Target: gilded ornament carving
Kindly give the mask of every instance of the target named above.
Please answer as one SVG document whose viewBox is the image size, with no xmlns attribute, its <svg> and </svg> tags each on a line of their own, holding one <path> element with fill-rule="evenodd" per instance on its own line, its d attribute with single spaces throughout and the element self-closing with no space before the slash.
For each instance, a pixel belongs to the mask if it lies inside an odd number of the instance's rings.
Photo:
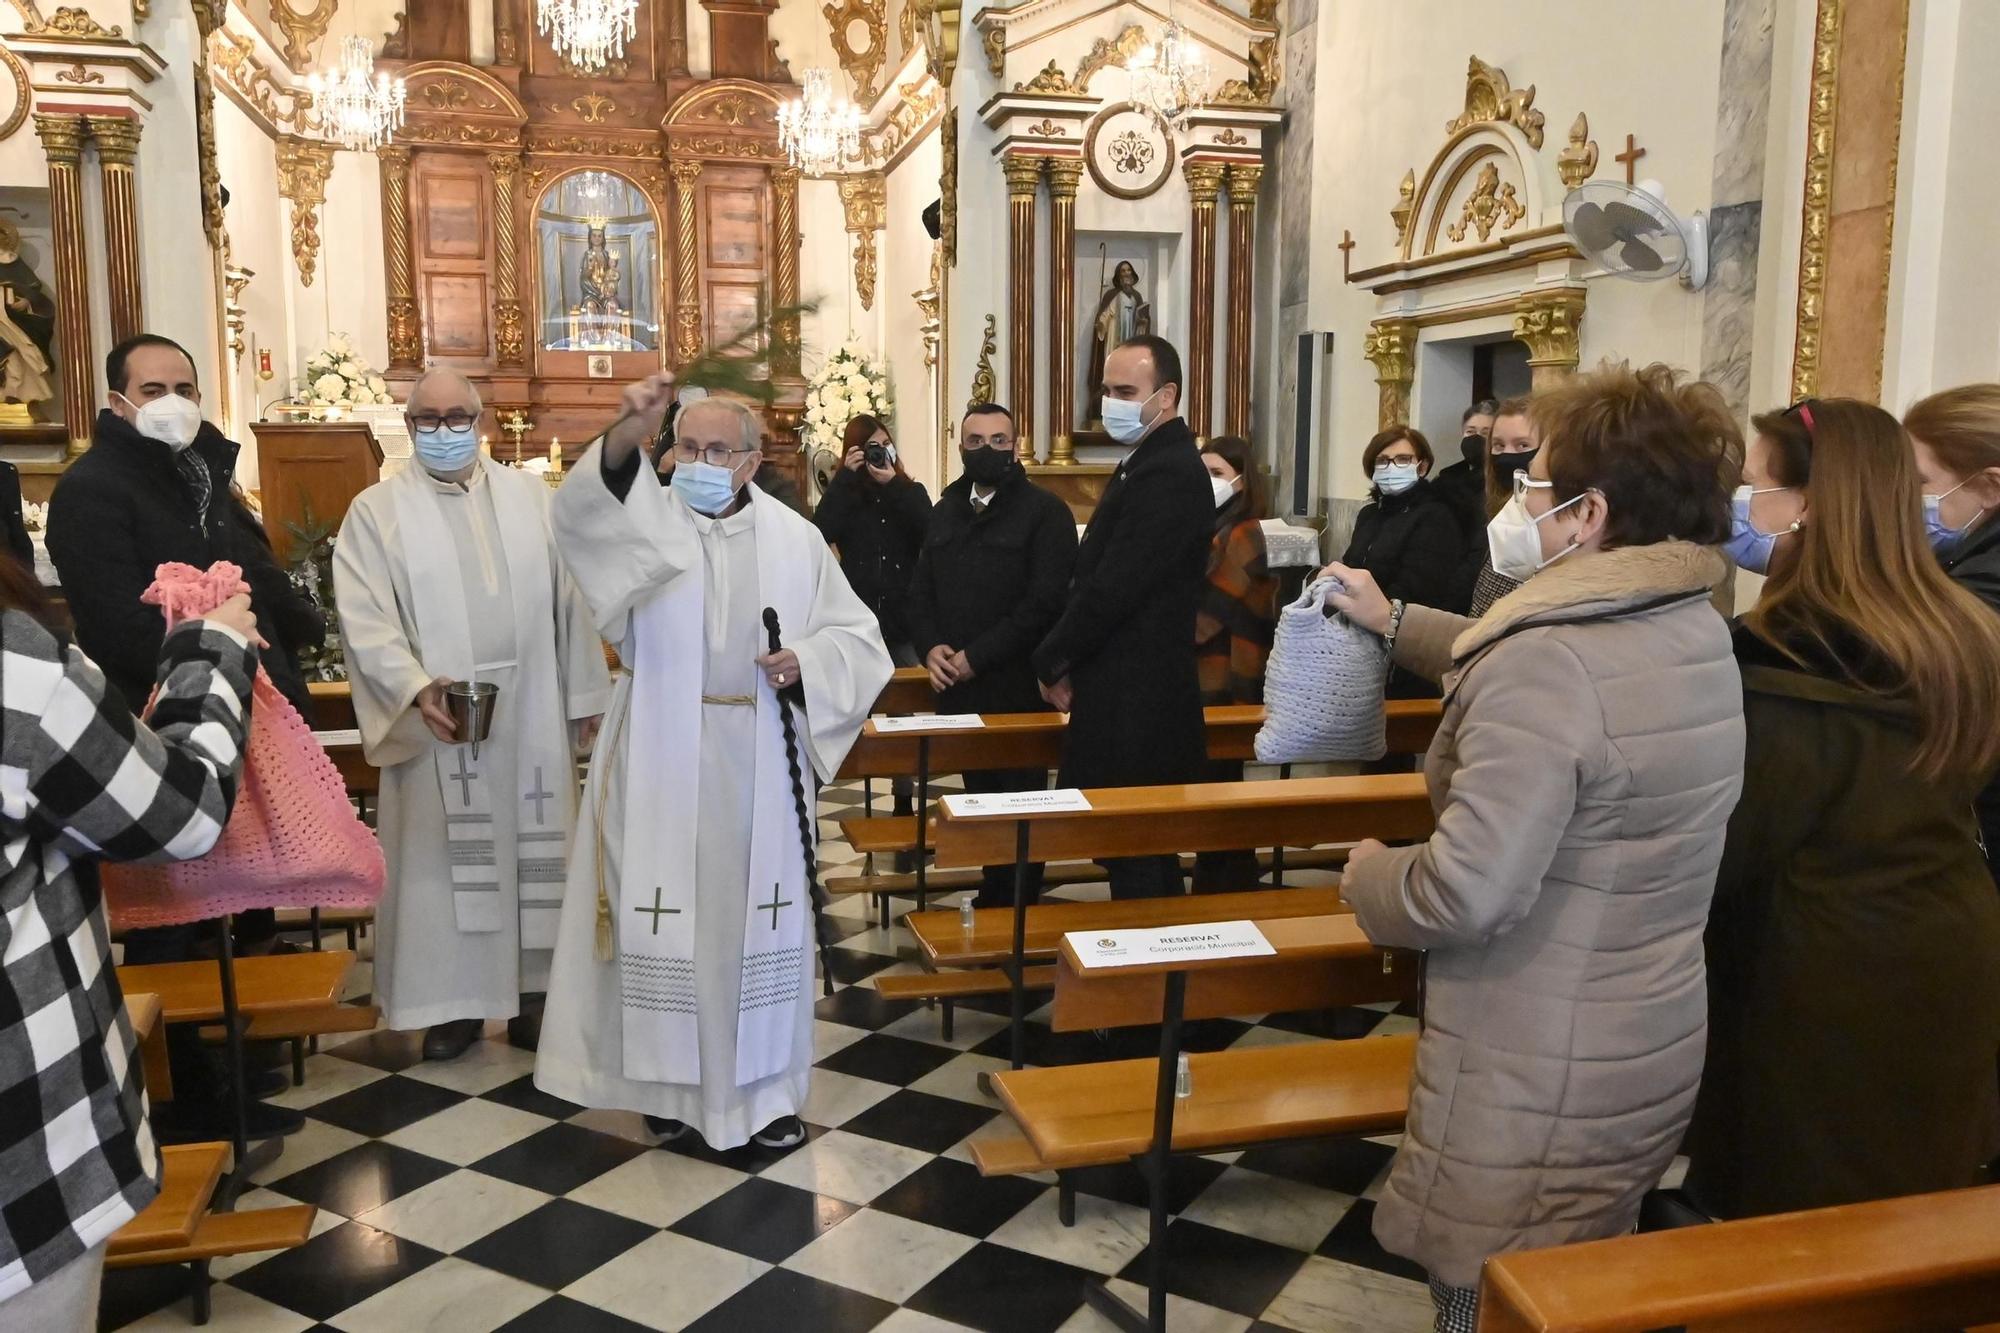
<svg viewBox="0 0 2000 1333">
<path fill-rule="evenodd" d="M 443 79 L 423 85 L 417 92 L 417 100 L 431 111 L 467 111 L 502 112 L 506 109 L 484 89 L 456 79 Z M 284 0 L 273 0 L 279 5 Z"/>
<path fill-rule="evenodd" d="M 881 126 L 862 131 L 862 157 L 872 164 L 883 164 L 913 138 L 938 110 L 944 99 L 943 89 L 927 77 L 900 85 L 895 91 L 896 104 Z"/>
<path fill-rule="evenodd" d="M 774 284 L 774 304 L 785 313 L 776 321 L 771 352 L 772 373 L 776 378 L 796 378 L 800 375 L 802 348 L 801 323 L 797 310 L 799 303 L 799 253 L 801 244 L 797 208 L 800 173 L 796 168 L 786 166 L 774 170 L 771 175 L 775 204 L 774 212 L 776 268 Z"/>
<path fill-rule="evenodd" d="M 1813 396 L 1818 391 L 1827 272 L 1836 98 L 1843 6 L 1841 0 L 1818 0 L 1808 103 L 1808 126 L 1791 394 L 1795 401 Z"/>
<path fill-rule="evenodd" d="M 202 38 L 194 73 L 194 107 L 196 120 L 198 177 L 205 234 L 211 247 L 219 247 L 224 224 L 221 177 L 217 156 L 217 144 L 214 119 L 214 82 L 207 55 L 207 39 L 220 23 L 220 14 L 198 2 L 195 11 Z"/>
<path fill-rule="evenodd" d="M 319 0 L 309 12 L 301 14 L 292 10 L 287 0 L 269 0 L 270 17 L 285 36 L 283 56 L 294 71 L 303 71 L 313 59 L 313 48 L 323 37 L 338 7 L 338 0 Z"/>
<path fill-rule="evenodd" d="M 1469 228 L 1475 229 L 1481 242 L 1487 241 L 1496 227 L 1502 231 L 1510 229 L 1525 217 L 1526 209 L 1519 203 L 1512 183 L 1501 186 L 1497 164 L 1489 161 L 1481 167 L 1473 189 L 1464 202 L 1460 218 L 1446 229 L 1451 241 L 1464 242 Z"/>
<path fill-rule="evenodd" d="M 411 149 L 403 144 L 385 144 L 376 151 L 380 170 L 386 256 L 387 328 L 391 367 L 412 370 L 421 365 L 421 337 L 414 288 L 408 197 Z"/>
<path fill-rule="evenodd" d="M 683 364 L 700 354 L 702 343 L 698 281 L 699 271 L 697 247 L 698 227 L 696 184 L 703 170 L 701 160 L 683 160 L 671 161 L 669 169 L 676 186 L 677 213 L 675 345 L 676 358 Z"/>
<path fill-rule="evenodd" d="M 301 285 L 309 287 L 313 284 L 320 245 L 317 210 L 324 201 L 326 182 L 330 175 L 334 145 L 293 135 L 283 135 L 277 141 L 279 194 L 292 204 L 291 242 L 293 255 L 298 268 Z"/>
<path fill-rule="evenodd" d="M 1534 84 L 1518 90 L 1511 88 L 1505 72 L 1474 56 L 1469 63 L 1464 109 L 1460 115 L 1447 123 L 1446 134 L 1454 134 L 1476 123 L 1510 123 L 1520 130 L 1534 148 L 1541 149 L 1544 135 L 1544 116 L 1532 107 L 1536 92 Z"/>
<path fill-rule="evenodd" d="M 106 81 L 101 73 L 88 69 L 79 61 L 68 69 L 59 71 L 55 77 L 58 82 L 80 85 L 91 84 L 102 84 Z"/>
<path fill-rule="evenodd" d="M 1594 174 L 1598 163 L 1599 152 L 1598 145 L 1590 139 L 1587 116 L 1580 112 L 1570 128 L 1567 146 L 1559 152 L 1557 159 L 1557 172 L 1567 189 L 1575 189 Z"/>
<path fill-rule="evenodd" d="M 24 63 L 10 50 L 0 44 L 0 68 L 5 68 L 13 80 L 15 91 L 15 102 L 4 120 L 0 122 L 0 141 L 4 141 L 14 135 L 26 121 L 32 102 L 29 73 Z"/>
<path fill-rule="evenodd" d="M 1550 380 L 1574 370 L 1580 360 L 1580 327 L 1586 295 L 1580 288 L 1526 293 L 1515 306 L 1514 337 L 1528 347 L 1533 386 L 1538 390 L 1547 386 Z"/>
<path fill-rule="evenodd" d="M 1249 8 L 1249 16 L 1252 22 L 1275 25 L 1278 21 L 1278 0 L 1251 0 Z"/>
<path fill-rule="evenodd" d="M 856 102 L 865 107 L 872 105 L 880 91 L 880 72 L 886 60 L 886 0 L 843 0 L 839 3 L 824 3 L 821 11 L 829 25 L 832 45 L 841 68 L 853 82 Z M 859 23 L 867 40 L 863 46 L 853 42 L 853 27 Z"/>
<path fill-rule="evenodd" d="M 134 118 L 116 115 L 93 115 L 86 118 L 98 150 L 100 161 L 107 164 L 131 168 L 135 163 L 142 130 L 142 123 Z"/>
<path fill-rule="evenodd" d="M 1226 105 L 1264 106 L 1270 104 L 1279 80 L 1279 60 L 1276 37 L 1266 37 L 1251 43 L 1248 54 L 1247 79 L 1225 81 L 1211 99 L 1212 103 Z"/>
<path fill-rule="evenodd" d="M 1416 177 L 1413 168 L 1408 171 L 1399 184 L 1397 204 L 1389 212 L 1395 226 L 1398 245 L 1402 243 L 1408 231 L 1415 203 Z"/>
<path fill-rule="evenodd" d="M 106 28 L 95 20 L 85 8 L 74 6 L 59 6 L 48 19 L 37 28 L 31 27 L 29 31 L 44 34 L 71 37 L 118 38 L 124 36 L 122 26 L 116 25 Z"/>
<path fill-rule="evenodd" d="M 958 148 L 959 110 L 954 106 L 946 114 L 941 128 L 940 225 L 940 245 L 943 264 L 948 267 L 956 266 L 957 202 L 959 166 Z"/>
<path fill-rule="evenodd" d="M 408 14 L 404 11 L 398 11 L 393 16 L 395 26 L 385 37 L 381 53 L 384 58 L 395 59 L 408 59 Z"/>
<path fill-rule="evenodd" d="M 258 60 L 254 40 L 223 29 L 213 34 L 207 43 L 211 75 L 276 129 L 315 130 L 319 128 L 311 92 L 302 89 L 295 92 L 285 89 L 271 71 Z"/>
<path fill-rule="evenodd" d="M 734 127 L 744 127 L 757 118 L 757 104 L 741 92 L 731 92 L 713 98 L 686 118 L 692 122 L 710 121 Z"/>
<path fill-rule="evenodd" d="M 941 248 L 934 244 L 929 284 L 926 288 L 913 292 L 912 297 L 924 319 L 919 329 L 924 352 L 924 362 L 927 372 L 937 367 L 941 331 L 940 310 L 941 292 L 943 280 Z"/>
<path fill-rule="evenodd" d="M 1145 28 L 1130 24 L 1111 39 L 1098 39 L 1070 79 L 1070 91 L 1087 94 L 1090 81 L 1098 72 L 1113 65 L 1126 66 L 1144 48 L 1150 44 L 1151 39 Z"/>
<path fill-rule="evenodd" d="M 839 183 L 847 230 L 855 235 L 854 266 L 855 287 L 864 310 L 872 309 L 878 272 L 876 233 L 886 225 L 886 179 L 877 172 L 863 175 L 842 177 Z"/>
<path fill-rule="evenodd" d="M 1067 76 L 1062 72 L 1055 60 L 1051 59 L 1043 69 L 1030 80 L 1016 83 L 1014 92 L 1053 94 L 1072 94 L 1078 91 Z"/>
<path fill-rule="evenodd" d="M 447 119 L 438 121 L 414 122 L 408 124 L 399 132 L 399 136 L 415 143 L 449 144 L 454 143 L 479 146 L 512 146 L 520 143 L 520 130 L 516 127 L 473 123 Z"/>
<path fill-rule="evenodd" d="M 1193 206 L 1200 209 L 1204 204 L 1212 208 L 1223 181 L 1226 165 L 1220 162 L 1189 159 L 1183 161 L 1182 169 L 1190 194 Z"/>
<path fill-rule="evenodd" d="M 1246 146 L 1250 142 L 1248 138 L 1232 128 L 1225 127 L 1215 138 L 1215 143 L 1221 146 L 1234 147 Z"/>
<path fill-rule="evenodd" d="M 1042 122 L 1027 127 L 1025 132 L 1036 137 L 1053 138 L 1062 136 L 1066 129 L 1049 118 L 1045 118 Z"/>
<path fill-rule="evenodd" d="M 517 210 L 516 184 L 522 161 L 519 153 L 494 153 L 487 156 L 493 182 L 495 247 L 495 340 L 497 360 L 501 366 L 517 366 L 523 363 L 525 349 L 524 317 L 518 291 Z"/>
<path fill-rule="evenodd" d="M 36 129 L 43 146 L 45 159 L 53 166 L 73 166 L 80 161 L 86 135 L 84 119 L 77 115 L 36 113 Z"/>
<path fill-rule="evenodd" d="M 247 325 L 247 312 L 242 303 L 243 293 L 255 275 L 255 271 L 236 265 L 233 261 L 230 240 L 225 231 L 221 247 L 225 293 L 225 325 L 230 334 L 229 347 L 233 355 L 232 364 L 239 369 L 242 357 L 247 349 L 244 336 Z"/>
<path fill-rule="evenodd" d="M 658 158 L 660 150 L 657 138 L 618 138 L 601 134 L 595 135 L 531 132 L 528 147 L 533 152 L 645 159 Z M 704 148 L 696 147 L 692 151 L 703 152 Z M 696 140 L 692 143 L 713 142 Z"/>
<path fill-rule="evenodd" d="M 987 28 L 983 35 L 982 44 L 987 60 L 990 75 L 997 79 L 1003 75 L 1005 67 L 1006 31 L 1002 26 L 995 25 Z"/>
<path fill-rule="evenodd" d="M 1384 429 L 1405 423 L 1409 414 L 1411 386 L 1414 378 L 1414 360 L 1418 328 L 1413 320 L 1394 319 L 1375 322 L 1364 337 L 1363 356 L 1375 366 L 1378 388 L 1378 427 Z"/>
<path fill-rule="evenodd" d="M 571 99 L 569 106 L 586 124 L 603 124 L 609 114 L 618 110 L 618 103 L 612 98 L 596 93 L 589 93 Z M 625 118 L 631 118 L 629 112 Z"/>
<path fill-rule="evenodd" d="M 997 380 L 993 359 L 997 351 L 997 318 L 989 312 L 985 318 L 983 339 L 972 382 L 968 408 L 979 404 L 996 402 L 998 397 Z"/>
<path fill-rule="evenodd" d="M 861 231 L 856 236 L 854 254 L 854 277 L 856 291 L 864 311 L 872 309 L 878 274 L 877 241 L 874 231 Z"/>
</svg>

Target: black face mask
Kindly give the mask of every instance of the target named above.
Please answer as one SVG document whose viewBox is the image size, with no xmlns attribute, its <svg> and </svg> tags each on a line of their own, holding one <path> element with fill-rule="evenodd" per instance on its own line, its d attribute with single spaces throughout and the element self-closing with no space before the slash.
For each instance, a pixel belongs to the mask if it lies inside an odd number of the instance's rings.
<svg viewBox="0 0 2000 1333">
<path fill-rule="evenodd" d="M 1495 454 L 1492 459 L 1494 474 L 1502 489 L 1507 490 L 1511 488 L 1515 474 L 1527 469 L 1539 450 L 1528 451 L 1506 454 Z"/>
<path fill-rule="evenodd" d="M 960 450 L 965 474 L 978 486 L 991 487 L 997 486 L 1009 476 L 1015 461 L 1012 450 L 1000 450 L 988 447 L 974 450 Z"/>
<path fill-rule="evenodd" d="M 1477 433 L 1467 433 L 1461 439 L 1461 454 L 1466 463 L 1476 465 L 1482 462 L 1486 454 L 1487 442 L 1485 437 Z"/>
</svg>

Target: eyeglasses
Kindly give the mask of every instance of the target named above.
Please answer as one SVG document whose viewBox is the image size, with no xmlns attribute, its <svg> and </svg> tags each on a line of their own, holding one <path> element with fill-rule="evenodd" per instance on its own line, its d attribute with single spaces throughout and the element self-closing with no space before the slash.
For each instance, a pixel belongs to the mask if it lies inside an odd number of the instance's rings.
<svg viewBox="0 0 2000 1333">
<path fill-rule="evenodd" d="M 1524 502 L 1528 493 L 1532 490 L 1553 490 L 1554 485 L 1553 481 L 1533 478 L 1523 469 L 1514 473 L 1512 483 L 1513 498 Z"/>
<path fill-rule="evenodd" d="M 754 447 L 731 449 L 718 445 L 712 445 L 699 450 L 693 444 L 677 443 L 671 448 L 671 455 L 678 463 L 691 463 L 699 460 L 716 467 L 730 467 L 736 457 L 757 451 Z"/>
<path fill-rule="evenodd" d="M 1393 455 L 1382 455 L 1377 458 L 1377 465 L 1410 466 L 1418 464 L 1421 460 L 1413 452 Z"/>
<path fill-rule="evenodd" d="M 991 436 L 983 436 L 975 434 L 968 434 L 962 437 L 962 446 L 968 450 L 991 449 L 1007 451 L 1015 447 L 1012 438 L 1004 433 Z"/>
<path fill-rule="evenodd" d="M 477 414 L 459 410 L 453 410 L 443 413 L 428 412 L 407 414 L 409 423 L 414 430 L 426 434 L 436 432 L 441 425 L 456 431 L 467 429 L 477 420 Z"/>
</svg>

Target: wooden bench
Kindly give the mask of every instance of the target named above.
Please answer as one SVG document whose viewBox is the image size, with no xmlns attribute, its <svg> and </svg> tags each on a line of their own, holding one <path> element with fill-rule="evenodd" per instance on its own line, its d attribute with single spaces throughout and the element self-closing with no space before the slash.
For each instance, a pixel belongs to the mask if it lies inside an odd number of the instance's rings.
<svg viewBox="0 0 2000 1333">
<path fill-rule="evenodd" d="M 1092 1307 L 1122 1329 L 1165 1333 L 1168 1161 L 1175 1153 L 1211 1153 L 1300 1138 L 1395 1133 L 1404 1123 L 1417 1040 L 1413 1035 L 1236 1048 L 1186 1057 L 1191 1085 L 1183 1097 L 1175 1086 L 1185 1020 L 1415 998 L 1422 969 L 1417 954 L 1376 949 L 1349 914 L 1275 919 L 1258 924 L 1275 953 L 1263 957 L 1176 960 L 1116 967 L 1085 967 L 1069 936 L 1059 946 L 1053 1025 L 1058 1032 L 1159 1023 L 1160 1043 L 1157 1058 L 1004 1072 L 991 1081 L 1027 1146 L 1000 1135 L 973 1142 L 974 1161 L 985 1175 L 1052 1169 L 1058 1171 L 1059 1211 L 1065 1223 L 1073 1219 L 1074 1197 L 1061 1173 L 1076 1168 L 1133 1160 L 1146 1180 L 1150 1205 L 1148 1313 L 1143 1317 L 1094 1281 L 1085 1294 Z"/>
<path fill-rule="evenodd" d="M 1353 842 L 1368 836 L 1394 841 L 1428 836 L 1434 820 L 1423 777 L 1413 773 L 1102 789 L 1085 792 L 1090 809 L 993 816 L 958 816 L 945 809 L 937 818 L 936 862 L 945 869 L 1014 862 L 1015 900 L 1006 968 L 1011 984 L 1010 1046 L 1012 1068 L 1022 1068 L 1025 1042 L 1025 983 L 1028 867 L 1032 862 L 1066 858 L 1092 859 L 1289 844 L 1309 846 L 1324 841 Z"/>
<path fill-rule="evenodd" d="M 1478 1326 L 1482 1333 L 1631 1333 L 1676 1326 L 1690 1333 L 1772 1333 L 1807 1329 L 1820 1333 L 1905 1333 L 1909 1330 L 1955 1330 L 2000 1319 L 2000 1185 L 1704 1225 L 1492 1257 L 1484 1266 Z"/>
</svg>

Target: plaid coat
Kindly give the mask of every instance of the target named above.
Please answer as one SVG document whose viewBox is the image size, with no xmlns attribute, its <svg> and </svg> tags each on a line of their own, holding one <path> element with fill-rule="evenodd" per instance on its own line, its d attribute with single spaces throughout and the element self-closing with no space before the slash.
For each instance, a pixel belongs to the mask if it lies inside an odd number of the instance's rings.
<svg viewBox="0 0 2000 1333">
<path fill-rule="evenodd" d="M 1225 521 L 1212 540 L 1208 579 L 1196 620 L 1195 653 L 1203 706 L 1263 703 L 1264 676 L 1276 626 L 1278 581 L 1268 568 L 1266 544 L 1260 524 L 1252 518 L 1233 523 Z"/>
<path fill-rule="evenodd" d="M 150 1132 L 135 1037 L 123 1014 L 94 861 L 198 858 L 214 845 L 228 817 L 240 768 L 256 654 L 241 636 L 203 621 L 188 622 L 169 633 L 162 648 L 159 698 L 149 728 L 133 719 L 95 664 L 21 612 L 0 614 L 0 1008 L 0 1302 L 13 1297 L 105 1240 L 157 1194 L 158 1153 Z"/>
</svg>

